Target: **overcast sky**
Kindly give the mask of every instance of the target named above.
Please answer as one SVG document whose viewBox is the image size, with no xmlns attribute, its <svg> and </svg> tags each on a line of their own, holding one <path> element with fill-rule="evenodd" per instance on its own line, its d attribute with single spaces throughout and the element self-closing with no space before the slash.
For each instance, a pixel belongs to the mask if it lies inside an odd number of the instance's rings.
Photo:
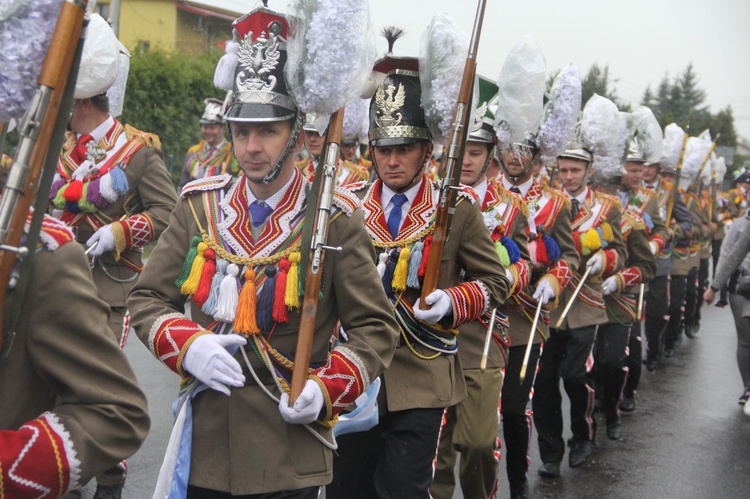
<svg viewBox="0 0 750 499">
<path fill-rule="evenodd" d="M 638 104 L 648 84 L 654 91 L 665 74 L 674 79 L 691 61 L 699 78 L 699 86 L 707 92 L 707 103 L 713 113 L 732 105 L 737 132 L 750 142 L 750 0 L 631 0 L 623 1 L 601 0 L 488 0 L 478 57 L 479 74 L 496 79 L 510 47 L 525 34 L 533 36 L 546 58 L 548 71 L 559 70 L 569 63 L 576 64 L 584 77 L 592 64 L 607 65 L 617 93 L 621 99 Z M 408 32 L 395 46 L 396 55 L 418 55 L 421 35 L 435 13 L 445 11 L 470 34 L 476 11 L 476 0 L 370 0 L 372 23 L 377 31 L 388 25 L 397 25 Z M 288 2 L 281 0 L 270 0 L 270 8 L 283 10 Z M 383 38 L 378 36 L 378 47 L 383 54 L 387 47 Z"/>
</svg>

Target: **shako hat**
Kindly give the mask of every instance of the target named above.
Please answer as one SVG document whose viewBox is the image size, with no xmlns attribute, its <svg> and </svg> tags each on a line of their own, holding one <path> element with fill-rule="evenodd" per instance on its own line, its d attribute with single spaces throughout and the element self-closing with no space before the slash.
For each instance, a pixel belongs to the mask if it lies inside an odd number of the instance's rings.
<svg viewBox="0 0 750 499">
<path fill-rule="evenodd" d="M 222 113 L 223 100 L 215 98 L 207 98 L 203 100 L 205 108 L 200 120 L 200 124 L 223 124 Z"/>
</svg>

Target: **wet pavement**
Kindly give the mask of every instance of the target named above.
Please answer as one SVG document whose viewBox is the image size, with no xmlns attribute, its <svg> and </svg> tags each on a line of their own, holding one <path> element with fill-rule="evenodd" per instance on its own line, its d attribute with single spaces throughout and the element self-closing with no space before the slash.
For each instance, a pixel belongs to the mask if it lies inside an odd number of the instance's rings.
<svg viewBox="0 0 750 499">
<path fill-rule="evenodd" d="M 624 430 L 622 440 L 607 440 L 602 414 L 596 414 L 600 429 L 593 456 L 587 464 L 577 469 L 568 468 L 566 456 L 561 468 L 562 476 L 555 480 L 541 479 L 535 473 L 540 464 L 535 432 L 532 437 L 532 452 L 529 478 L 533 498 L 750 498 L 750 417 L 745 416 L 737 402 L 742 386 L 736 363 L 736 336 L 730 310 L 704 307 L 703 326 L 697 338 L 683 340 L 675 358 L 664 361 L 654 373 L 643 371 L 636 412 L 623 414 Z M 170 406 L 176 392 L 178 378 L 156 361 L 132 333 L 125 348 L 141 385 L 147 394 L 152 421 L 151 432 L 141 450 L 129 461 L 130 476 L 123 495 L 126 499 L 141 499 L 151 497 L 172 423 Z M 509 497 L 504 464 L 501 460 L 500 497 Z M 90 497 L 90 487 L 84 495 Z M 569 420 L 566 408 L 566 426 Z"/>
</svg>

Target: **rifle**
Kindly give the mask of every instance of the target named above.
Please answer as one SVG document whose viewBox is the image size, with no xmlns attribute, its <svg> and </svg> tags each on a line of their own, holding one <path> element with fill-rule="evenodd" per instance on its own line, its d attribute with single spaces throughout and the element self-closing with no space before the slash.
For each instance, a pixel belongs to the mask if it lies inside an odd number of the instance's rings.
<svg viewBox="0 0 750 499">
<path fill-rule="evenodd" d="M 315 321 L 322 282 L 324 258 L 324 250 L 340 251 L 341 247 L 331 247 L 326 245 L 333 195 L 342 131 L 344 112 L 343 107 L 332 114 L 329 127 L 324 161 L 319 161 L 318 169 L 315 180 L 322 179 L 322 186 L 319 190 L 311 239 L 308 262 L 306 266 L 305 288 L 303 301 L 290 390 L 289 402 L 291 406 L 303 390 L 307 379 L 315 326 Z M 311 213 L 309 209 L 306 216 Z"/>
<path fill-rule="evenodd" d="M 470 116 L 470 104 L 476 70 L 476 59 L 486 3 L 486 0 L 479 0 L 471 39 L 465 65 L 452 127 L 450 139 L 441 168 L 445 173 L 441 180 L 439 198 L 434 229 L 432 235 L 432 241 L 426 264 L 426 270 L 422 287 L 420 306 L 421 310 L 427 310 L 431 307 L 425 303 L 426 297 L 436 289 L 443 249 L 450 229 L 450 219 L 455 206 L 455 191 L 460 183 L 462 155 L 462 149 L 466 141 Z"/>
<path fill-rule="evenodd" d="M 39 188 L 39 181 L 45 162 L 54 165 L 62 142 L 62 134 L 55 134 L 56 127 L 59 132 L 62 124 L 66 123 L 72 102 L 72 95 L 77 67 L 73 64 L 80 47 L 80 40 L 87 0 L 66 0 L 62 5 L 38 81 L 38 87 L 27 111 L 19 124 L 20 139 L 16 154 L 0 204 L 0 304 L 4 301 L 13 268 L 18 256 L 28 256 L 23 265 L 27 265 L 36 243 L 44 211 L 36 209 L 26 246 L 19 247 L 31 205 Z M 15 320 L 11 320 L 8 334 L 12 340 L 15 333 Z M 0 336 L 0 351 L 3 347 L 5 331 Z M 2 312 L 0 308 L 0 324 L 3 324 Z M 53 154 L 48 157 L 49 150 Z"/>
</svg>

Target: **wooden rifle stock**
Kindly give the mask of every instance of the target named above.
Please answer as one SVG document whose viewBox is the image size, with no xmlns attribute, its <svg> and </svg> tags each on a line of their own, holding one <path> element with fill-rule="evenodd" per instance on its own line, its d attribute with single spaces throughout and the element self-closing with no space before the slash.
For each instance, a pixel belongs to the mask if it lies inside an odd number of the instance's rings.
<svg viewBox="0 0 750 499">
<path fill-rule="evenodd" d="M 421 291 L 420 308 L 425 311 L 431 307 L 425 303 L 426 297 L 436 289 L 439 276 L 443 249 L 450 229 L 449 221 L 455 205 L 455 190 L 460 182 L 463 144 L 465 144 L 468 132 L 468 121 L 471 115 L 470 104 L 476 70 L 476 57 L 486 4 L 486 0 L 479 0 L 475 21 L 464 70 L 451 132 L 450 140 L 441 169 L 445 174 L 441 181 L 439 200 L 436 215 L 436 219 L 426 265 L 426 269 Z"/>
<path fill-rule="evenodd" d="M 334 184 L 339 155 L 344 113 L 344 109 L 338 109 L 331 117 L 328 134 L 325 158 L 319 166 L 315 176 L 324 175 L 318 196 L 316 215 L 313 228 L 313 234 L 306 271 L 305 286 L 290 391 L 289 401 L 290 405 L 294 403 L 304 388 L 307 379 L 315 328 L 315 322 L 322 281 L 325 250 L 330 248 L 325 247 L 328 231 L 328 224 L 332 204 Z"/>
<path fill-rule="evenodd" d="M 19 133 L 21 137 L 14 162 L 0 202 L 0 293 L 0 304 L 4 301 L 13 268 L 15 264 L 29 211 L 38 189 L 38 185 L 62 102 L 82 28 L 87 1 L 63 2 L 38 81 L 39 86 L 25 115 L 19 124 Z M 5 331 L 0 336 L 0 351 L 2 350 Z M 4 323 L 0 307 L 0 324 Z"/>
</svg>

